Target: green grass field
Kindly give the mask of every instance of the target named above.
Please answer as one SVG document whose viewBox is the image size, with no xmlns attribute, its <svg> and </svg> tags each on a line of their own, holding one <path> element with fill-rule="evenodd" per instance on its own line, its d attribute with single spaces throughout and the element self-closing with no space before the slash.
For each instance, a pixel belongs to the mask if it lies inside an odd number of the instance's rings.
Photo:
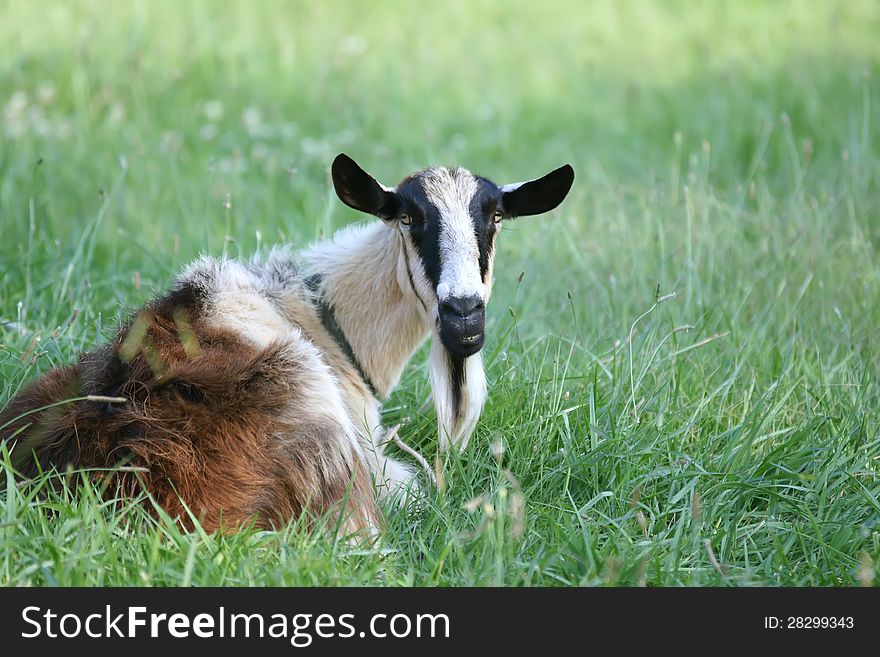
<svg viewBox="0 0 880 657">
<path fill-rule="evenodd" d="M 0 2 L 0 8 L 0 307 L 0 407 L 33 376 L 101 343 L 127 313 L 163 289 L 182 265 L 201 252 L 246 256 L 283 240 L 301 246 L 359 218 L 335 199 L 327 172 L 333 155 L 344 150 L 387 183 L 428 164 L 460 164 L 503 183 L 535 176 L 570 161 L 578 173 L 572 193 L 559 211 L 507 225 L 500 241 L 486 347 L 491 400 L 468 450 L 444 463 L 444 484 L 416 515 L 388 509 L 388 525 L 376 549 L 355 548 L 293 525 L 281 532 L 185 533 L 135 507 L 113 514 L 92 486 L 46 495 L 45 486 L 16 487 L 6 466 L 0 500 L 0 585 L 868 585 L 880 583 L 880 32 L 880 4 L 873 2 L 444 2 L 434 6 L 389 2 Z M 404 439 L 433 456 L 437 437 L 422 349 L 385 407 L 388 425 L 405 420 Z"/>
</svg>

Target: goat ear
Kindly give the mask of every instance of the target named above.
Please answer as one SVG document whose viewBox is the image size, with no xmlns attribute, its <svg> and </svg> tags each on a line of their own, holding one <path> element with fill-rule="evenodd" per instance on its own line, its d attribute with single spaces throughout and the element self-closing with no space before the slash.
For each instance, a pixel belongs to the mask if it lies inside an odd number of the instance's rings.
<svg viewBox="0 0 880 657">
<path fill-rule="evenodd" d="M 366 172 L 351 158 L 344 154 L 339 154 L 332 163 L 331 172 L 335 191 L 342 202 L 356 210 L 388 219 L 397 215 L 397 198 L 395 193 L 382 185 Z"/>
<path fill-rule="evenodd" d="M 534 215 L 547 212 L 558 206 L 564 199 L 568 193 L 574 181 L 574 169 L 567 164 L 539 178 L 523 182 L 505 185 L 502 188 L 501 208 L 505 216 L 512 217 Z"/>
</svg>

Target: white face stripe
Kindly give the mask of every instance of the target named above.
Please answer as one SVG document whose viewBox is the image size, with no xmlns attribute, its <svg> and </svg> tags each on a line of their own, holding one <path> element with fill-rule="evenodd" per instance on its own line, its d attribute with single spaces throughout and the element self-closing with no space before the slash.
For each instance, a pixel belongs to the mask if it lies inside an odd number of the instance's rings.
<svg viewBox="0 0 880 657">
<path fill-rule="evenodd" d="M 486 287 L 481 279 L 479 265 L 479 250 L 470 213 L 470 203 L 478 189 L 477 181 L 471 173 L 463 169 L 434 168 L 425 172 L 422 182 L 426 198 L 438 209 L 441 221 L 439 247 L 440 263 L 440 277 L 437 288 L 437 296 L 440 301 L 450 297 L 464 297 L 477 296 L 486 301 Z"/>
</svg>

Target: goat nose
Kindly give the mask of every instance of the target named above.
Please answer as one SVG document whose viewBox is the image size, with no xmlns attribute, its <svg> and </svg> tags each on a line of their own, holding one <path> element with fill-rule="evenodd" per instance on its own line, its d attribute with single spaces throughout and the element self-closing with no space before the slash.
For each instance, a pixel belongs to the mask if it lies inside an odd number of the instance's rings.
<svg viewBox="0 0 880 657">
<path fill-rule="evenodd" d="M 478 295 L 466 297 L 450 297 L 443 300 L 440 304 L 441 311 L 445 313 L 458 315 L 459 317 L 466 318 L 470 316 L 474 313 L 484 308 L 484 302 Z"/>
</svg>

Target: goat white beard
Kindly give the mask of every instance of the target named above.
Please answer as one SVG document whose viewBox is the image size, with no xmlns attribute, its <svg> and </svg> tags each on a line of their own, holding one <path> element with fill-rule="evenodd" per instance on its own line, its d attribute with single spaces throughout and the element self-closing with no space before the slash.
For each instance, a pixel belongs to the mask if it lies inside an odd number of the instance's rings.
<svg viewBox="0 0 880 657">
<path fill-rule="evenodd" d="M 459 404 L 456 412 L 452 375 L 452 362 L 449 354 L 435 333 L 432 340 L 430 359 L 430 377 L 433 397 L 438 423 L 439 443 L 441 451 L 447 451 L 452 446 L 462 450 L 466 447 L 478 421 L 487 397 L 487 385 L 480 351 L 464 360 Z"/>
</svg>

